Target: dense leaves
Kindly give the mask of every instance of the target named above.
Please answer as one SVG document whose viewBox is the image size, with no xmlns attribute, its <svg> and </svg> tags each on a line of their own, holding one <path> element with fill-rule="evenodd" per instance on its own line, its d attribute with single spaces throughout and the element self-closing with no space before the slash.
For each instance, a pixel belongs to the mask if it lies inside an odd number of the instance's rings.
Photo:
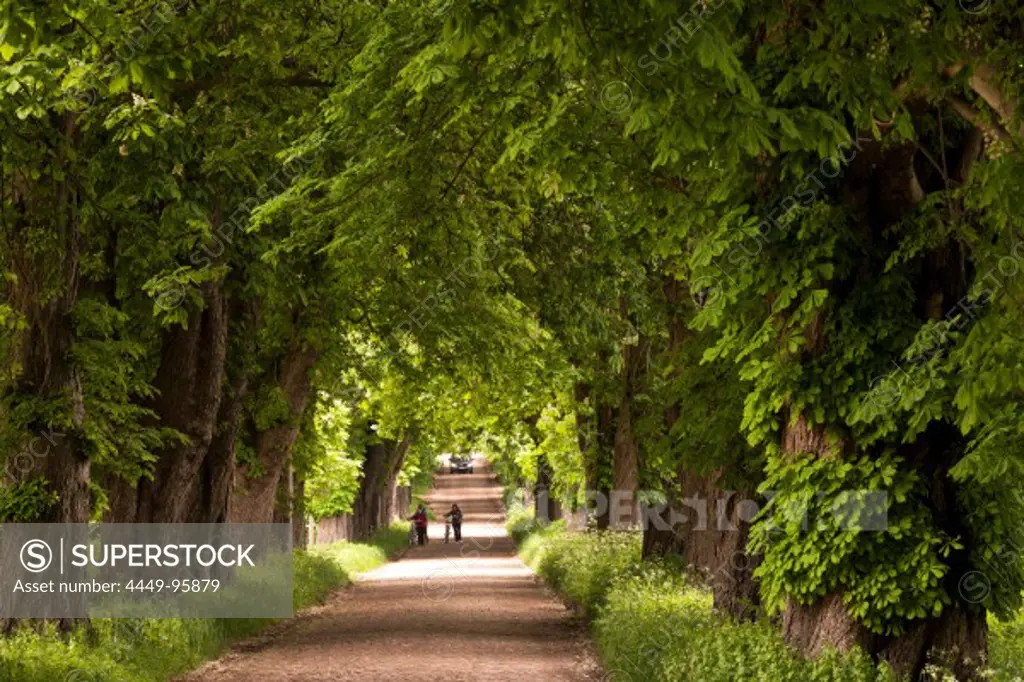
<svg viewBox="0 0 1024 682">
<path fill-rule="evenodd" d="M 897 0 L 766 2 L 496 2 L 210 3 L 124 1 L 8 4 L 0 24 L 2 256 L 0 441 L 6 458 L 0 513 L 6 519 L 154 518 L 175 509 L 170 519 L 252 520 L 295 509 L 289 473 L 304 481 L 312 515 L 373 514 L 393 484 L 428 475 L 441 451 L 486 451 L 508 485 L 533 486 L 576 508 L 596 489 L 646 490 L 650 499 L 758 488 L 770 501 L 752 533 L 764 606 L 787 614 L 787 637 L 799 647 L 861 645 L 902 672 L 919 673 L 927 649 L 969 632 L 953 672 L 972 675 L 971 657 L 983 652 L 985 613 L 1011 617 L 1020 606 L 1024 574 L 1020 560 L 1024 439 L 1021 212 L 1021 7 L 1016 3 Z M 887 531 L 869 532 L 779 520 L 785 509 L 810 497 L 822 509 L 852 491 L 886 492 Z M 983 595 L 961 587 L 980 573 L 988 582 Z"/>
</svg>

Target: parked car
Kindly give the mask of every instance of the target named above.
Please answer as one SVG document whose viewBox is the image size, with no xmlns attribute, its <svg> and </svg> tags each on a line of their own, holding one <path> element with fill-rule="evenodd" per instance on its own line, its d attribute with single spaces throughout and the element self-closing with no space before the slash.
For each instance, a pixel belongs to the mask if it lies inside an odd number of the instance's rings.
<svg viewBox="0 0 1024 682">
<path fill-rule="evenodd" d="M 454 474 L 459 473 L 467 473 L 472 474 L 474 470 L 472 458 L 463 456 L 453 456 L 450 460 L 450 473 Z"/>
</svg>

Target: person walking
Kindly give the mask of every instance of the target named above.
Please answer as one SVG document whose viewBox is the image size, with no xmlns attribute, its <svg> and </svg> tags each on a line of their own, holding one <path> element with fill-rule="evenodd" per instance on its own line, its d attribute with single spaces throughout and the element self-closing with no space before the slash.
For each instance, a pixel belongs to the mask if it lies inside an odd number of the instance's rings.
<svg viewBox="0 0 1024 682">
<path fill-rule="evenodd" d="M 456 542 L 461 542 L 462 538 L 461 531 L 462 527 L 463 513 L 457 504 L 453 504 L 450 511 L 444 517 L 449 521 L 454 532 Z"/>
<path fill-rule="evenodd" d="M 424 505 L 420 504 L 410 520 L 413 520 L 416 531 L 418 545 L 425 545 L 427 538 L 427 531 L 428 517 Z"/>
</svg>

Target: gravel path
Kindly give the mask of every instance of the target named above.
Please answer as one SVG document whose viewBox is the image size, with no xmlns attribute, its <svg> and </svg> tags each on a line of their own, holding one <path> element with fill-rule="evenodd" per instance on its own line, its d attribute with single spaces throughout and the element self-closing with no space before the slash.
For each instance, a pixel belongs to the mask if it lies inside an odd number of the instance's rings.
<svg viewBox="0 0 1024 682">
<path fill-rule="evenodd" d="M 447 681 L 510 680 L 582 682 L 602 679 L 581 623 L 546 589 L 516 555 L 514 545 L 504 532 L 499 485 L 491 473 L 440 475 L 428 501 L 437 516 L 456 500 L 465 513 L 464 543 L 443 544 L 444 523 L 430 525 L 432 540 L 427 546 L 412 548 L 403 559 L 361 576 L 354 586 L 334 594 L 326 605 L 312 609 L 255 639 L 246 642 L 185 678 L 181 682 L 206 682 L 378 680 Z"/>
</svg>

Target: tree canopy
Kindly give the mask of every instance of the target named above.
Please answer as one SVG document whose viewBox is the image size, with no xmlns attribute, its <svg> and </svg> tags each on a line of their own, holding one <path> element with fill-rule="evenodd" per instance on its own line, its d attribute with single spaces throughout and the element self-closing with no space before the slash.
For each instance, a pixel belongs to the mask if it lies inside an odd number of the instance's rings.
<svg viewBox="0 0 1024 682">
<path fill-rule="evenodd" d="M 743 553 L 757 570 L 713 582 L 717 605 L 738 617 L 781 613 L 787 641 L 806 653 L 860 647 L 904 672 L 920 671 L 929 650 L 955 651 L 945 663 L 967 677 L 985 644 L 986 613 L 1007 617 L 1021 607 L 1024 432 L 1022 177 L 1023 10 L 1018 2 L 698 0 L 695 4 L 486 0 L 208 3 L 197 0 L 8 3 L 0 20 L 0 309 L 2 478 L 0 520 L 268 521 L 295 510 L 285 482 L 295 470 L 316 516 L 352 510 L 365 534 L 388 520 L 397 482 L 430 470 L 438 452 L 483 450 L 510 485 L 537 485 L 568 509 L 584 504 L 590 491 L 647 491 L 668 502 L 701 497 L 735 521 L 726 532 L 645 531 L 645 553 L 682 552 L 691 566 L 714 571 L 728 553 Z M 823 519 L 838 493 L 885 491 L 888 530 L 854 533 L 833 523 L 778 522 L 794 504 Z M 962 586 L 978 572 L 992 580 L 981 599 Z M 742 518 L 739 497 L 762 503 L 759 519 Z"/>
</svg>

